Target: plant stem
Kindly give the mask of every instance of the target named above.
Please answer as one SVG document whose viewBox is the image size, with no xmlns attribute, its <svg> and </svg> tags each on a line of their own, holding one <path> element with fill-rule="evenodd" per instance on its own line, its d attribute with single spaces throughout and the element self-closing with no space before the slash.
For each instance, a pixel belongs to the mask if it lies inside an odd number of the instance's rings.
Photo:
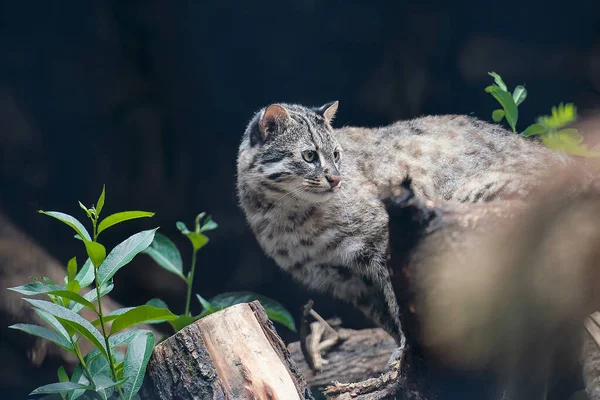
<svg viewBox="0 0 600 400">
<path fill-rule="evenodd" d="M 190 272 L 189 272 L 187 280 L 187 295 L 186 299 L 185 314 L 183 315 L 190 316 L 190 312 L 191 296 L 192 288 L 194 277 L 195 272 L 196 258 L 197 250 L 194 250 L 193 252 Z"/>
<path fill-rule="evenodd" d="M 94 266 L 94 272 L 95 286 L 97 297 L 98 309 L 98 313 L 100 324 L 102 328 L 102 334 L 104 338 L 105 344 L 107 351 L 108 358 L 108 362 L 110 366 L 112 378 L 113 378 L 114 382 L 118 381 L 116 370 L 115 366 L 113 362 L 113 358 L 109 340 L 109 336 L 107 336 L 103 316 L 102 304 L 101 299 L 100 286 L 98 283 L 97 268 L 98 267 Z M 93 215 L 95 217 L 91 218 L 93 227 L 93 240 L 96 241 L 98 236 L 97 229 L 97 216 Z M 121 399 L 124 399 L 124 396 L 120 386 L 117 386 L 117 390 Z"/>
<path fill-rule="evenodd" d="M 72 342 L 77 357 L 81 365 L 84 372 L 88 378 L 91 384 L 92 382 L 93 384 L 93 379 L 92 375 L 87 367 L 86 363 L 85 363 L 77 342 L 71 339 L 71 344 Z"/>
<path fill-rule="evenodd" d="M 105 327 L 103 319 L 103 315 L 101 299 L 100 286 L 98 285 L 97 268 L 94 267 L 94 272 L 95 278 L 98 308 L 98 312 L 100 323 L 101 328 L 102 326 L 102 333 L 104 338 L 108 356 L 108 362 L 110 366 L 112 378 L 116 383 L 118 380 L 115 366 L 113 362 L 113 358 L 108 336 L 107 336 Z M 117 387 L 121 399 L 124 399 L 123 394 L 120 387 Z"/>
</svg>

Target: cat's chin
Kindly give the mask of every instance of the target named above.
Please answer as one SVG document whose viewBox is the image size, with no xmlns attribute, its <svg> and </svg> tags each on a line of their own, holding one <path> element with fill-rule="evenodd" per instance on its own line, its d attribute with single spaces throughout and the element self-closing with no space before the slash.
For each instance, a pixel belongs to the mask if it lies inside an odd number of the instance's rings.
<svg viewBox="0 0 600 400">
<path fill-rule="evenodd" d="M 308 203 L 323 203 L 334 197 L 333 196 L 340 190 L 336 189 L 326 189 L 328 190 L 317 191 L 306 191 L 301 194 L 300 198 Z"/>
</svg>

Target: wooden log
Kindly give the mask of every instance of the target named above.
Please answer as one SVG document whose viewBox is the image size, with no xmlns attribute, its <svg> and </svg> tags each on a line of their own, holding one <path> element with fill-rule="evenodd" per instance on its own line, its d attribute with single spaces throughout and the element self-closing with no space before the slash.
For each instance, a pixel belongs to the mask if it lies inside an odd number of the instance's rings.
<svg viewBox="0 0 600 400">
<path fill-rule="evenodd" d="M 340 345 L 333 348 L 323 356 L 327 362 L 319 371 L 312 371 L 305 359 L 300 348 L 300 342 L 294 342 L 287 345 L 292 357 L 298 366 L 300 372 L 305 378 L 309 386 L 313 388 L 328 386 L 334 380 L 345 382 L 357 382 L 380 376 L 385 371 L 387 363 L 391 355 L 397 347 L 392 337 L 383 330 L 379 328 L 355 330 L 340 328 L 337 332 L 346 338 Z"/>
<path fill-rule="evenodd" d="M 142 399 L 180 400 L 195 399 L 228 399 L 303 400 L 312 398 L 305 381 L 261 305 L 256 301 L 251 303 L 236 305 L 202 318 L 156 346 L 149 362 L 144 383 L 140 394 Z"/>
<path fill-rule="evenodd" d="M 597 224 L 600 213 L 600 184 L 563 171 L 552 176 L 552 181 L 529 198 L 527 204 L 515 201 L 474 204 L 453 204 L 425 201 L 413 196 L 409 186 L 384 201 L 390 217 L 390 269 L 408 345 L 401 364 L 404 393 L 417 393 L 425 399 L 483 398 L 496 399 L 506 396 L 511 399 L 537 398 L 547 390 L 549 398 L 567 398 L 560 385 L 548 385 L 568 375 L 577 363 L 581 349 L 582 321 L 599 304 L 600 229 Z M 561 364 L 558 374 L 552 375 L 552 365 Z"/>
<path fill-rule="evenodd" d="M 597 223 L 600 213 L 600 186 L 566 176 L 550 184 L 526 204 L 514 201 L 474 204 L 452 204 L 426 201 L 415 197 L 407 184 L 384 201 L 390 217 L 390 269 L 407 343 L 397 375 L 392 371 L 378 378 L 351 384 L 334 383 L 325 391 L 333 399 L 493 399 L 505 398 L 516 399 L 538 398 L 541 391 L 548 391 L 548 399 L 568 398 L 570 393 L 557 383 L 572 371 L 581 349 L 582 322 L 598 303 L 600 232 Z M 551 376 L 551 365 L 560 362 L 559 375 Z"/>
</svg>

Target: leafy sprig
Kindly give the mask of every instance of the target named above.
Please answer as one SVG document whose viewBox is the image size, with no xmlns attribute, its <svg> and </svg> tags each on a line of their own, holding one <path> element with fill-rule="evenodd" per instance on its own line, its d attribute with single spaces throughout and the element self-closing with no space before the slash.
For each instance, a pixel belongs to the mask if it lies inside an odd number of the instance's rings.
<svg viewBox="0 0 600 400">
<path fill-rule="evenodd" d="M 538 135 L 547 147 L 571 154 L 586 157 L 600 157 L 600 152 L 590 149 L 583 143 L 584 139 L 577 129 L 567 127 L 577 120 L 577 109 L 572 103 L 562 104 L 552 107 L 551 114 L 538 117 L 537 122 L 527 127 L 520 135 L 526 137 Z M 499 74 L 492 72 L 487 73 L 493 77 L 495 83 L 487 87 L 485 91 L 491 94 L 501 105 L 503 109 L 497 109 L 492 112 L 492 120 L 500 123 L 504 118 L 516 134 L 517 130 L 516 126 L 519 116 L 518 107 L 527 97 L 527 90 L 521 85 L 517 86 L 511 93 Z"/>
<path fill-rule="evenodd" d="M 291 330 L 296 331 L 293 316 L 281 304 L 274 300 L 251 292 L 231 292 L 223 293 L 207 300 L 197 293 L 196 297 L 203 308 L 200 314 L 192 315 L 190 311 L 193 285 L 196 269 L 196 256 L 198 251 L 209 243 L 209 239 L 204 233 L 217 228 L 218 224 L 203 212 L 199 214 L 195 218 L 193 230 L 188 229 L 185 223 L 179 221 L 175 224 L 181 234 L 187 237 L 192 246 L 192 260 L 188 273 L 184 274 L 181 254 L 174 243 L 164 235 L 157 233 L 151 245 L 142 252 L 152 257 L 163 268 L 179 277 L 185 282 L 187 287 L 185 309 L 184 313 L 173 320 L 168 321 L 176 332 L 202 317 L 233 305 L 258 300 L 265 309 L 269 318 L 284 325 Z M 149 303 L 159 307 L 169 308 L 161 299 L 153 299 Z"/>
<path fill-rule="evenodd" d="M 487 73 L 494 78 L 495 84 L 486 87 L 485 91 L 490 94 L 499 102 L 503 109 L 497 109 L 492 112 L 492 118 L 495 122 L 499 122 L 505 118 L 514 132 L 516 132 L 516 126 L 519 116 L 518 111 L 518 107 L 527 97 L 527 90 L 521 85 L 517 86 L 512 93 L 508 90 L 507 86 L 499 75 L 494 72 Z"/>
<path fill-rule="evenodd" d="M 46 322 L 48 327 L 29 324 L 15 324 L 10 327 L 50 341 L 76 356 L 79 362 L 70 378 L 62 366 L 58 371 L 59 382 L 43 386 L 34 390 L 30 395 L 60 394 L 63 399 L 74 400 L 91 391 L 98 397 L 106 400 L 115 395 L 121 399 L 133 399 L 140 388 L 147 364 L 155 342 L 155 336 L 151 331 L 140 329 L 126 330 L 138 324 L 177 319 L 176 315 L 163 308 L 147 305 L 121 309 L 106 314 L 102 308 L 101 298 L 109 293 L 114 286 L 112 280 L 116 273 L 153 242 L 157 229 L 146 230 L 133 235 L 116 246 L 107 254 L 106 248 L 98 240 L 99 234 L 111 226 L 133 219 L 151 217 L 153 213 L 142 211 L 129 211 L 113 214 L 100 220 L 105 201 L 105 188 L 102 192 L 95 206 L 89 208 L 78 202 L 93 226 L 90 232 L 76 217 L 59 212 L 39 210 L 43 214 L 54 218 L 73 228 L 77 238 L 83 241 L 88 258 L 79 270 L 75 256 L 68 263 L 66 276 L 63 283 L 56 283 L 47 278 L 38 279 L 32 278 L 31 283 L 9 289 L 25 296 L 46 295 L 50 301 L 35 299 L 26 299 L 33 307 L 37 315 Z M 95 347 L 88 355 L 83 354 L 80 345 L 80 339 L 87 339 Z M 81 316 L 80 312 L 86 308 L 90 310 L 98 317 L 91 322 Z M 116 348 L 127 344 L 127 350 L 124 355 Z M 82 291 L 93 283 L 95 288 L 86 292 Z M 106 324 L 112 321 L 110 330 Z"/>
</svg>

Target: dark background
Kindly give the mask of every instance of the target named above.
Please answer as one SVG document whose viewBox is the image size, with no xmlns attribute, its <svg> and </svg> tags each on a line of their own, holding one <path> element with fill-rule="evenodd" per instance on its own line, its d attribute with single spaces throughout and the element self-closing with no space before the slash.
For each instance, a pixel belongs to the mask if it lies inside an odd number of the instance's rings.
<svg viewBox="0 0 600 400">
<path fill-rule="evenodd" d="M 301 0 L 279 1 L 81 1 L 13 1 L 0 1 L 0 209 L 62 262 L 85 251 L 67 227 L 34 211 L 38 209 L 58 210 L 84 218 L 77 201 L 92 205 L 106 183 L 107 198 L 106 213 L 135 208 L 157 212 L 152 220 L 131 222 L 104 236 L 109 247 L 136 231 L 161 225 L 161 231 L 175 240 L 189 261 L 190 245 L 174 229 L 177 219 L 190 223 L 200 210 L 211 214 L 220 227 L 210 233 L 211 243 L 199 253 L 196 291 L 208 298 L 226 290 L 252 290 L 282 301 L 294 314 L 310 296 L 316 299 L 315 308 L 326 316 L 341 315 L 350 327 L 363 324 L 350 309 L 323 296 L 316 296 L 303 290 L 265 258 L 247 228 L 235 195 L 235 164 L 238 144 L 247 122 L 259 108 L 278 101 L 316 105 L 339 99 L 340 107 L 336 125 L 381 125 L 424 114 L 463 113 L 489 120 L 496 103 L 483 89 L 493 81 L 486 73 L 493 70 L 501 74 L 510 87 L 524 83 L 530 95 L 520 108 L 522 128 L 560 102 L 574 102 L 583 114 L 600 106 L 600 1 L 397 1 L 375 0 L 361 2 Z M 138 304 L 152 297 L 162 297 L 177 311 L 183 312 L 184 288 L 177 278 L 161 270 L 143 255 L 117 275 L 114 297 L 125 304 Z M 294 335 L 281 328 L 285 340 L 294 340 Z"/>
</svg>

